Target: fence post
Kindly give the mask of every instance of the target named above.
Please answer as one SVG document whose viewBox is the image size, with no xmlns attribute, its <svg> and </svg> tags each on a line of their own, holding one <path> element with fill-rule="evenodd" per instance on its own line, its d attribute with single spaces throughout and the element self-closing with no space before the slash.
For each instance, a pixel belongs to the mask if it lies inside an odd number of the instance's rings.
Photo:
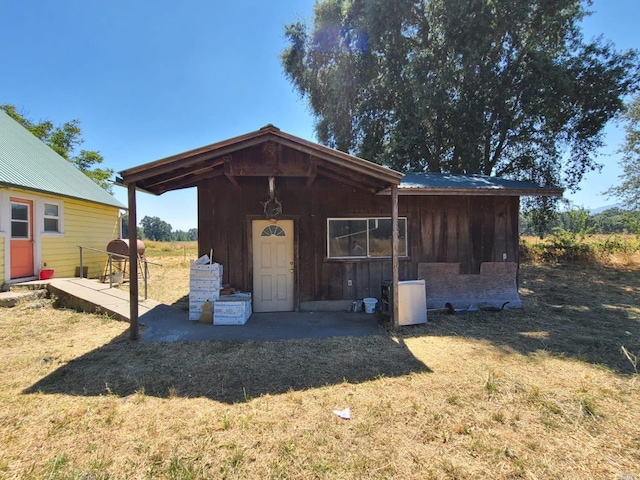
<svg viewBox="0 0 640 480">
<path fill-rule="evenodd" d="M 79 245 L 80 266 L 80 270 L 79 275 L 80 279 L 84 278 L 83 275 L 83 247 Z"/>
<path fill-rule="evenodd" d="M 145 258 L 144 260 L 144 274 L 143 272 L 145 283 L 145 300 L 149 299 L 148 298 L 148 268 L 147 263 Z M 141 267 L 142 269 L 142 264 Z"/>
</svg>

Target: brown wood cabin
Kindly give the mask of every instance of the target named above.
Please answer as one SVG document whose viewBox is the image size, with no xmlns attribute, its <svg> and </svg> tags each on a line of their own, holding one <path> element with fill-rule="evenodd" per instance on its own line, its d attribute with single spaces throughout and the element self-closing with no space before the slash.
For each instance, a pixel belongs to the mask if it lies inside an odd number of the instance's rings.
<svg viewBox="0 0 640 480">
<path fill-rule="evenodd" d="M 237 289 L 252 292 L 255 311 L 291 311 L 315 309 L 346 309 L 354 300 L 369 297 L 380 298 L 382 283 L 392 279 L 392 188 L 398 188 L 398 280 L 426 279 L 429 308 L 442 308 L 447 300 L 459 306 L 483 301 L 496 306 L 508 300 L 515 306 L 521 306 L 516 285 L 519 245 L 519 200 L 521 195 L 561 195 L 563 190 L 542 188 L 534 184 L 478 176 L 419 174 L 404 174 L 282 132 L 269 124 L 260 130 L 120 172 L 119 183 L 155 194 L 195 186 L 198 190 L 198 246 L 201 255 L 214 250 L 214 260 L 224 266 L 224 282 Z"/>
</svg>

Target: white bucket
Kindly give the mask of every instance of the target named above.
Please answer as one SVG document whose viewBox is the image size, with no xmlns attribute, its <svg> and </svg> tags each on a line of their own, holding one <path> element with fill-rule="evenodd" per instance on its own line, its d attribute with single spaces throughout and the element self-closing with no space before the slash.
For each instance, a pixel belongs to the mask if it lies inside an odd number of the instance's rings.
<svg viewBox="0 0 640 480">
<path fill-rule="evenodd" d="M 375 312 L 375 308 L 378 301 L 376 298 L 364 298 L 363 301 L 366 313 L 373 313 Z"/>
<path fill-rule="evenodd" d="M 110 276 L 111 283 L 113 283 L 119 285 L 123 283 L 123 274 L 121 273 L 112 273 Z"/>
</svg>

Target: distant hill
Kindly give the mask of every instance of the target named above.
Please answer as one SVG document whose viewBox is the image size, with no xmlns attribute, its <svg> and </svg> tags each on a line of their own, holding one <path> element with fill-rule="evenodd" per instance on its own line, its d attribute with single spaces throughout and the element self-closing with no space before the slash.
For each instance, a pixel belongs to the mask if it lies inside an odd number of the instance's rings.
<svg viewBox="0 0 640 480">
<path fill-rule="evenodd" d="M 593 209 L 590 210 L 590 214 L 593 215 L 599 214 L 607 210 L 608 210 L 616 208 L 620 209 L 624 209 L 624 207 L 622 203 L 615 203 L 617 204 L 606 205 L 608 206 L 603 206 Z"/>
</svg>

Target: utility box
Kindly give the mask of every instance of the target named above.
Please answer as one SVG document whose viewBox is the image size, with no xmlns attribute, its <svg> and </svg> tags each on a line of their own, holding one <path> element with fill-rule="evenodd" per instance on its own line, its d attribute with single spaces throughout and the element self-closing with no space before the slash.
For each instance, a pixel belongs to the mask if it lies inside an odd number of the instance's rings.
<svg viewBox="0 0 640 480">
<path fill-rule="evenodd" d="M 427 313 L 426 288 L 424 280 L 409 280 L 398 282 L 398 313 L 399 311 L 398 325 L 402 326 L 407 325 L 423 324 L 427 322 Z M 381 312 L 392 319 L 394 308 L 394 301 L 391 281 L 386 281 L 382 283 L 381 294 Z"/>
</svg>

